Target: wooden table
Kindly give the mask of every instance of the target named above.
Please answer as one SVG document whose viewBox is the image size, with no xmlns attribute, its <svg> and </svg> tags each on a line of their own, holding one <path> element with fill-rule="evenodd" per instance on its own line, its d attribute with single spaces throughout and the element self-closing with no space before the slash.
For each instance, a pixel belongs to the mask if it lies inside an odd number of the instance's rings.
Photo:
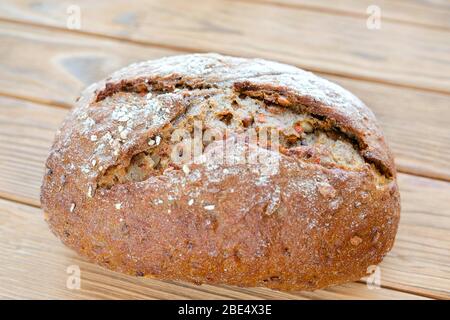
<svg viewBox="0 0 450 320">
<path fill-rule="evenodd" d="M 406 299 L 450 298 L 450 1 L 401 0 L 389 1 L 362 0 L 354 1 L 296 0 L 162 1 L 129 1 L 115 4 L 111 1 L 66 1 L 2 1 L 0 5 L 0 298 L 75 299 L 117 298 L 170 299 L 177 298 L 242 299 L 345 299 Z M 50 232 L 43 219 L 38 197 L 45 160 L 55 132 L 82 88 L 130 62 L 183 53 L 209 51 L 248 57 L 262 57 L 292 64 L 315 72 L 351 90 L 374 110 L 396 156 L 402 200 L 402 217 L 395 246 L 380 266 L 381 288 L 370 289 L 364 280 L 313 292 L 280 292 L 259 288 L 246 289 L 227 286 L 192 285 L 187 283 L 138 279 L 109 271 L 87 262 L 65 247 Z M 375 4 L 381 9 L 381 30 L 367 27 L 367 6 Z M 67 288 L 67 267 L 77 265 L 81 271 L 81 286 L 79 290 Z M 78 7 L 81 13 L 81 29 L 69 29 L 73 23 Z"/>
</svg>

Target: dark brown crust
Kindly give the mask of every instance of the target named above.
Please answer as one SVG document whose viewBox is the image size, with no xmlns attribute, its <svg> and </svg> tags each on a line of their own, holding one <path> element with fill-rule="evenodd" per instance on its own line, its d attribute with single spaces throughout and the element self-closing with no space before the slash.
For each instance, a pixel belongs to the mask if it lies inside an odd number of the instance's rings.
<svg viewBox="0 0 450 320">
<path fill-rule="evenodd" d="M 74 111 L 66 120 L 58 134 L 46 164 L 47 170 L 41 192 L 41 201 L 51 229 L 67 245 L 91 260 L 108 268 L 133 275 L 191 281 L 197 283 L 222 283 L 243 286 L 263 286 L 284 290 L 311 290 L 362 278 L 370 265 L 378 264 L 393 245 L 399 219 L 400 204 L 393 159 L 372 113 L 363 103 L 341 87 L 296 68 L 262 60 L 250 60 L 207 54 L 172 57 L 133 65 L 88 88 L 80 98 Z M 98 152 L 101 142 L 96 138 L 116 129 L 117 122 L 104 121 L 116 106 L 98 107 L 97 103 L 120 91 L 130 91 L 140 95 L 148 90 L 141 85 L 149 82 L 154 91 L 156 83 L 160 92 L 170 92 L 178 88 L 190 91 L 229 88 L 255 98 L 295 108 L 333 121 L 338 129 L 356 141 L 361 154 L 368 164 L 363 170 L 332 169 L 277 154 L 279 165 L 278 171 L 265 171 L 264 165 L 239 164 L 214 166 L 214 160 L 190 165 L 189 173 L 174 170 L 142 181 L 115 185 L 110 189 L 96 188 L 97 179 L 111 165 L 130 162 L 131 156 L 147 148 L 147 139 L 153 136 L 165 125 L 184 112 L 189 95 L 182 90 L 180 94 L 171 96 L 167 104 L 170 108 L 157 125 L 143 128 L 138 122 L 127 142 L 119 145 L 117 156 L 111 157 L 108 147 L 104 153 Z M 94 156 L 101 155 L 102 167 L 90 172 L 85 166 Z M 265 154 L 269 151 L 256 148 L 253 152 Z M 378 178 L 380 172 L 387 179 L 381 183 Z M 212 204 L 215 210 L 204 210 Z"/>
</svg>

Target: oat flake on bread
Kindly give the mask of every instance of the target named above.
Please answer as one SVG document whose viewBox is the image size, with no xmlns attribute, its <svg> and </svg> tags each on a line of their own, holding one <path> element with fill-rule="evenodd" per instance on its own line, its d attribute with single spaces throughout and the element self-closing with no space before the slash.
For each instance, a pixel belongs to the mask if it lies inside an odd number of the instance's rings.
<svg viewBox="0 0 450 320">
<path fill-rule="evenodd" d="M 312 290 L 359 279 L 367 274 L 369 266 L 378 264 L 392 247 L 399 222 L 400 203 L 393 158 L 374 115 L 358 98 L 339 86 L 295 67 L 259 59 L 245 59 L 212 54 L 190 54 L 133 64 L 90 86 L 83 92 L 58 132 L 46 164 L 47 168 L 41 191 L 41 202 L 51 229 L 65 244 L 90 260 L 115 271 L 151 278 L 189 281 L 194 283 L 225 284 L 249 287 L 268 287 L 281 290 Z M 262 144 L 263 135 L 271 141 Z"/>
</svg>

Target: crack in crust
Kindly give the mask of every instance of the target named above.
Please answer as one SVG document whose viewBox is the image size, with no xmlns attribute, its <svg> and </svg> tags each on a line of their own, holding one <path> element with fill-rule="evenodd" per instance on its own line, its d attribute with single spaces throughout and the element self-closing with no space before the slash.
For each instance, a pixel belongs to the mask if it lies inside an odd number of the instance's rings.
<svg viewBox="0 0 450 320">
<path fill-rule="evenodd" d="M 127 164 L 119 163 L 109 167 L 97 182 L 99 188 L 110 188 L 117 184 L 142 181 L 151 176 L 163 175 L 166 170 L 181 170 L 182 166 L 194 159 L 183 154 L 183 150 L 195 148 L 195 143 L 199 144 L 200 152 L 204 153 L 210 143 L 225 139 L 231 135 L 245 136 L 247 140 L 251 138 L 249 133 L 254 133 L 254 143 L 268 149 L 272 147 L 271 143 L 276 143 L 277 152 L 301 161 L 313 163 L 329 168 L 338 167 L 347 170 L 361 170 L 364 166 L 364 161 L 358 153 L 359 148 L 354 136 L 343 132 L 337 127 L 335 122 L 323 116 L 304 113 L 305 107 L 293 105 L 284 97 L 271 91 L 270 96 L 264 91 L 258 96 L 247 91 L 223 90 L 215 91 L 197 88 L 197 95 L 203 99 L 193 99 L 185 110 L 163 127 L 161 131 L 149 139 L 151 143 L 147 149 L 133 155 Z M 177 83 L 163 86 L 159 85 L 156 91 L 154 84 L 152 93 L 178 89 L 185 92 L 194 89 L 180 89 L 182 83 L 185 88 L 185 82 L 179 77 L 175 77 Z M 199 142 L 194 136 L 195 126 L 200 126 L 201 135 Z M 183 129 L 183 136 L 174 140 L 174 134 Z M 379 183 L 386 183 L 387 179 L 378 173 Z M 276 140 L 271 141 L 271 135 L 276 134 Z M 130 86 L 126 86 L 125 92 L 129 92 Z M 201 87 L 210 87 L 203 83 Z M 148 93 L 147 85 L 144 94 Z M 119 93 L 114 91 L 110 96 Z M 206 90 L 202 95 L 201 90 Z"/>
<path fill-rule="evenodd" d="M 392 178 L 393 172 L 381 161 L 371 156 L 370 152 L 365 151 L 368 147 L 367 143 L 362 140 L 358 135 L 353 133 L 351 127 L 344 127 L 340 125 L 333 119 L 326 115 L 315 113 L 313 105 L 301 104 L 297 102 L 298 98 L 285 90 L 281 90 L 273 88 L 257 86 L 247 81 L 234 83 L 234 87 L 237 92 L 244 94 L 256 99 L 272 104 L 278 104 L 292 109 L 299 113 L 307 113 L 312 117 L 326 124 L 327 130 L 333 131 L 340 135 L 345 136 L 355 147 L 361 154 L 365 160 L 367 162 L 373 165 L 380 175 L 384 175 L 386 179 Z"/>
<path fill-rule="evenodd" d="M 184 78 L 179 75 L 174 74 L 164 78 L 158 77 L 143 77 L 135 79 L 124 79 L 117 83 L 107 82 L 104 89 L 96 93 L 95 102 L 99 102 L 120 92 L 125 92 L 136 93 L 140 95 L 144 95 L 150 92 L 155 93 L 167 93 L 172 92 L 177 89 L 185 89 L 189 90 L 202 89 L 210 89 L 216 87 L 214 84 L 208 84 L 200 79 L 192 79 Z"/>
</svg>

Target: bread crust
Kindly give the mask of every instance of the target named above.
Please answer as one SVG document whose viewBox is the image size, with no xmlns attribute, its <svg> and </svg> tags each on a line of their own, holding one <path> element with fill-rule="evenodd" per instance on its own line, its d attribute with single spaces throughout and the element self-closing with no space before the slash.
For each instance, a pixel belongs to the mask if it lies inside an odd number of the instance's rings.
<svg viewBox="0 0 450 320">
<path fill-rule="evenodd" d="M 393 245 L 399 220 L 400 201 L 393 158 L 372 112 L 357 98 L 343 88 L 298 68 L 264 60 L 228 57 L 215 54 L 193 54 L 166 58 L 134 64 L 91 86 L 84 91 L 57 134 L 47 162 L 41 193 L 41 202 L 51 229 L 64 243 L 92 261 L 113 270 L 133 275 L 153 278 L 190 281 L 195 283 L 226 284 L 241 286 L 261 286 L 284 290 L 312 290 L 361 278 L 367 274 L 369 266 L 378 264 Z M 110 188 L 99 188 L 97 182 L 110 166 L 129 163 L 132 156 L 148 148 L 148 140 L 186 111 L 188 100 L 199 91 L 212 90 L 228 89 L 255 99 L 292 108 L 328 120 L 345 135 L 353 139 L 367 165 L 357 170 L 327 167 L 247 144 L 233 149 L 237 153 L 251 151 L 254 155 L 269 156 L 277 160 L 276 170 L 270 163 L 224 163 L 214 158 L 214 147 L 202 156 L 202 160 L 189 163 L 189 170 L 171 170 L 144 180 L 118 184 Z M 161 88 L 173 90 L 170 96 L 161 98 L 162 108 L 149 105 L 127 112 L 128 107 L 100 102 L 119 92 L 133 92 L 139 97 L 142 83 L 151 85 L 154 90 Z M 125 139 L 118 142 L 114 134 L 122 122 L 133 124 Z"/>
</svg>

